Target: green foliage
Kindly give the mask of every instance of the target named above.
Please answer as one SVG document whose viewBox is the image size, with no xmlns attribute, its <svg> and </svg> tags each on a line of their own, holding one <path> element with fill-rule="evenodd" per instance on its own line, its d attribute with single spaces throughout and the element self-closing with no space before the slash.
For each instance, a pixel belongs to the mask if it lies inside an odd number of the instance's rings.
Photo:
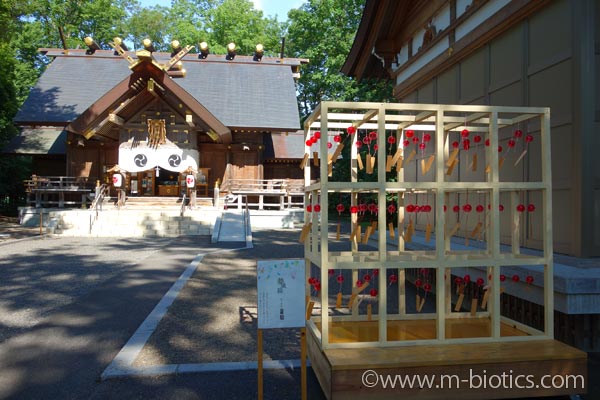
<svg viewBox="0 0 600 400">
<path fill-rule="evenodd" d="M 262 11 L 254 9 L 253 3 L 248 0 L 224 0 L 221 5 L 207 12 L 208 19 L 205 34 L 209 40 L 205 40 L 213 47 L 213 52 L 222 54 L 226 53 L 227 43 L 234 42 L 239 54 L 251 55 L 257 43 L 262 43 L 268 53 L 274 54 L 277 52 L 282 29 L 275 18 L 264 18 Z"/>
<path fill-rule="evenodd" d="M 352 45 L 362 14 L 364 0 L 310 0 L 298 9 L 289 12 L 288 47 L 290 56 L 310 59 L 309 64 L 303 67 L 302 75 L 298 82 L 300 112 L 303 118 L 307 117 L 321 101 L 329 100 L 346 101 L 388 101 L 392 99 L 392 88 L 390 82 L 364 82 L 358 83 L 353 79 L 345 76 L 340 72 Z"/>
<path fill-rule="evenodd" d="M 11 120 L 50 60 L 38 53 L 38 48 L 49 47 L 62 48 L 63 44 L 59 33 L 59 27 L 63 29 L 66 45 L 70 48 L 84 47 L 83 38 L 91 35 L 103 49 L 110 49 L 109 42 L 116 36 L 120 36 L 140 50 L 142 39 L 150 38 L 157 50 L 170 51 L 170 41 L 177 39 L 183 45 L 196 45 L 202 41 L 208 42 L 212 53 L 225 54 L 227 44 L 234 41 L 239 55 L 251 55 L 257 43 L 263 44 L 267 56 L 279 55 L 282 36 L 286 36 L 285 57 L 309 58 L 310 62 L 302 68 L 301 77 L 297 83 L 300 112 L 304 119 L 323 100 L 358 101 L 388 101 L 392 99 L 391 84 L 387 82 L 358 82 L 341 74 L 340 70 L 349 52 L 360 21 L 365 0 L 307 0 L 302 7 L 290 12 L 286 23 L 279 23 L 274 17 L 265 17 L 250 0 L 172 0 L 171 7 L 142 7 L 137 0 L 0 0 L 0 145 L 16 134 Z M 20 158 L 15 163 L 2 156 L 0 163 L 5 178 L 10 168 L 17 168 L 12 182 L 0 177 L 0 202 L 7 193 L 16 193 L 22 186 L 18 171 L 28 171 L 28 158 Z M 333 179 L 345 179 L 341 174 L 348 169 L 335 167 Z M 337 164 L 342 167 L 348 158 L 348 145 Z"/>
<path fill-rule="evenodd" d="M 128 24 L 127 37 L 134 45 L 137 50 L 143 48 L 142 41 L 147 38 L 152 40 L 154 48 L 158 51 L 169 51 L 170 47 L 168 20 L 168 9 L 159 6 L 149 8 L 145 8 L 140 10 L 130 17 Z"/>
<path fill-rule="evenodd" d="M 17 216 L 17 207 L 25 205 L 25 196 L 23 180 L 31 178 L 31 167 L 32 161 L 30 157 L 22 156 L 13 156 L 7 157 L 0 157 L 0 169 L 2 172 L 2 178 L 0 178 L 0 215 Z"/>
<path fill-rule="evenodd" d="M 15 87 L 13 83 L 14 79 L 14 68 L 16 63 L 14 59 L 14 51 L 5 43 L 0 43 L 0 70 L 5 72 L 0 75 L 0 146 L 2 146 L 11 138 L 16 134 L 16 129 L 13 124 L 12 120 L 18 109 Z"/>
<path fill-rule="evenodd" d="M 283 26 L 274 18 L 265 18 L 261 10 L 255 10 L 252 1 L 246 0 L 174 0 L 171 8 L 165 11 L 163 15 L 164 23 L 164 30 L 156 34 L 164 44 L 168 44 L 171 40 L 176 39 L 183 45 L 196 45 L 203 40 L 209 44 L 211 52 L 217 54 L 225 54 L 227 45 L 232 41 L 236 44 L 237 53 L 243 55 L 249 55 L 253 54 L 256 44 L 262 43 L 268 56 L 277 54 L 281 37 L 283 33 Z M 140 35 L 133 30 L 130 36 L 135 42 L 141 41 Z M 145 15 L 150 15 L 150 10 L 142 10 L 139 18 L 143 21 Z"/>
</svg>

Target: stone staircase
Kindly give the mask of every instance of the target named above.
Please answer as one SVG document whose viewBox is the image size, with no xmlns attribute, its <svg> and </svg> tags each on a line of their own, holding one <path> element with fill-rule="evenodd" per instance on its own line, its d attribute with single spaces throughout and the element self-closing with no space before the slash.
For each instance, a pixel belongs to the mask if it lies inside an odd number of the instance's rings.
<svg viewBox="0 0 600 400">
<path fill-rule="evenodd" d="M 174 209 L 181 206 L 182 197 L 151 197 L 141 196 L 139 197 L 128 197 L 127 199 L 125 208 L 130 209 L 157 208 L 165 208 Z M 197 207 L 213 207 L 213 199 L 206 197 L 198 197 L 196 200 Z M 104 199 L 103 205 L 103 209 L 109 209 L 114 206 L 115 208 L 116 198 L 112 197 L 108 197 Z M 189 198 L 185 201 L 189 203 Z"/>
<path fill-rule="evenodd" d="M 120 209 L 106 207 L 97 214 L 89 210 L 69 210 L 53 211 L 49 213 L 46 232 L 55 235 L 78 237 L 173 237 L 185 235 L 211 235 L 214 228 L 215 220 L 221 211 L 211 207 L 191 210 L 187 209 L 182 217 L 179 206 L 175 207 L 164 208 L 148 206 L 141 208 L 126 207 Z"/>
</svg>

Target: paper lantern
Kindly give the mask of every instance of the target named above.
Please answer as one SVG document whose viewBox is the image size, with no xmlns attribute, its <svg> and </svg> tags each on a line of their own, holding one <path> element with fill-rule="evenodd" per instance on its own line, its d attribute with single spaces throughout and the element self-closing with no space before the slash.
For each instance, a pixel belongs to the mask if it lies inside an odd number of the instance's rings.
<svg viewBox="0 0 600 400">
<path fill-rule="evenodd" d="M 115 174 L 113 174 L 112 178 L 113 186 L 118 188 L 122 186 L 122 175 L 117 173 Z"/>
<path fill-rule="evenodd" d="M 186 186 L 187 188 L 191 188 L 195 187 L 195 176 L 191 174 L 190 174 L 186 176 Z"/>
</svg>

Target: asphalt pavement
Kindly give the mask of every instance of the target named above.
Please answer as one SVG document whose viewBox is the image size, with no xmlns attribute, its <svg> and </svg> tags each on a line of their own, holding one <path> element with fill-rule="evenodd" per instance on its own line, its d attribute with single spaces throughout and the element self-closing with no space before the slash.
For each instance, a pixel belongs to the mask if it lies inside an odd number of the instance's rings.
<svg viewBox="0 0 600 400">
<path fill-rule="evenodd" d="M 299 230 L 253 232 L 254 248 L 241 250 L 246 244 L 234 242 L 211 244 L 208 237 L 114 239 L 40 238 L 33 233 L 0 242 L 0 399 L 256 399 L 257 370 L 225 371 L 100 380 L 101 375 L 132 335 L 199 252 L 206 254 L 202 264 L 187 283 L 145 348 L 146 360 L 142 355 L 135 363 L 204 362 L 235 361 L 252 357 L 255 346 L 254 323 L 246 324 L 240 310 L 255 307 L 255 276 L 252 265 L 256 259 L 283 258 L 302 258 L 303 246 L 298 243 Z M 299 399 L 300 373 L 298 368 L 266 370 L 264 378 L 266 399 Z M 267 351 L 267 358 L 296 357 L 294 346 L 295 333 L 285 332 L 281 334 L 274 333 L 272 342 L 281 344 Z M 310 400 L 325 398 L 310 367 L 308 373 L 308 392 Z M 599 363 L 593 357 L 590 362 L 590 384 L 594 385 Z M 229 252 L 211 253 L 223 249 L 237 249 Z"/>
</svg>

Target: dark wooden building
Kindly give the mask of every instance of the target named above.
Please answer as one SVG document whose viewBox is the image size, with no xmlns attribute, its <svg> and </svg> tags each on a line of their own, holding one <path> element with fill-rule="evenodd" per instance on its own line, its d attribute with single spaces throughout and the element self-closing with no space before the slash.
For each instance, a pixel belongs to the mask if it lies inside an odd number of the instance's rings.
<svg viewBox="0 0 600 400">
<path fill-rule="evenodd" d="M 301 64 L 308 60 L 299 59 L 240 56 L 232 57 L 210 54 L 205 57 L 187 53 L 188 47 L 177 54 L 142 51 L 118 53 L 111 50 L 97 50 L 91 54 L 83 50 L 40 49 L 45 55 L 54 59 L 43 74 L 16 116 L 15 121 L 22 132 L 4 149 L 5 153 L 28 154 L 34 157 L 34 173 L 38 175 L 61 175 L 108 180 L 110 170 L 117 165 L 125 173 L 128 196 L 179 195 L 186 182 L 181 175 L 189 168 L 198 172 L 197 182 L 204 184 L 207 196 L 217 182 L 223 183 L 230 179 L 302 178 L 299 166 L 303 145 L 296 96 L 295 80 Z"/>
<path fill-rule="evenodd" d="M 407 103 L 471 104 L 551 107 L 554 248 L 557 252 L 586 257 L 600 255 L 600 158 L 593 154 L 599 145 L 600 99 L 599 57 L 600 53 L 600 2 L 592 0 L 569 1 L 473 0 L 398 1 L 388 0 L 367 0 L 360 26 L 350 53 L 343 68 L 343 72 L 358 79 L 369 78 L 390 79 L 394 84 L 394 94 L 398 101 Z M 522 231 L 521 246 L 540 248 L 540 232 Z M 539 172 L 533 162 L 520 170 L 521 180 Z M 536 126 L 523 126 L 527 130 L 537 130 Z M 500 139 L 505 146 L 510 137 L 504 137 Z"/>
</svg>

